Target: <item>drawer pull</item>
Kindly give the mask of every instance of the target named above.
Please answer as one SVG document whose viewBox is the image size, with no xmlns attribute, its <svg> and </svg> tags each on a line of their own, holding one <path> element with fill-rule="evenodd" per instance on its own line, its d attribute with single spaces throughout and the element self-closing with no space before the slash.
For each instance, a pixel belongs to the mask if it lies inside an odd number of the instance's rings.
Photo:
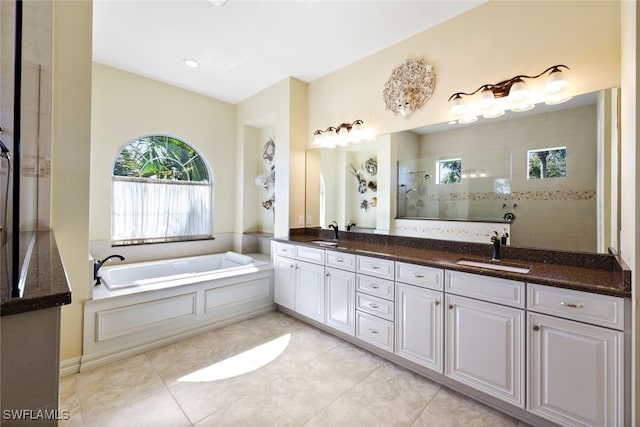
<svg viewBox="0 0 640 427">
<path fill-rule="evenodd" d="M 374 303 L 369 303 L 369 305 L 371 308 L 378 309 L 379 307 L 379 305 Z"/>
<path fill-rule="evenodd" d="M 371 284 L 371 289 L 379 289 L 379 285 L 373 284 L 372 286 Z"/>
<path fill-rule="evenodd" d="M 419 278 L 424 278 L 424 275 L 423 274 L 415 273 L 414 272 L 414 277 Z"/>
<path fill-rule="evenodd" d="M 572 308 L 580 309 L 583 308 L 583 305 L 581 304 L 568 303 L 561 301 L 560 304 L 567 307 Z"/>
<path fill-rule="evenodd" d="M 336 259 L 336 262 L 340 263 L 344 262 L 344 259 Z"/>
<path fill-rule="evenodd" d="M 369 332 L 372 334 L 377 334 L 380 332 L 376 330 L 377 329 L 369 328 Z"/>
<path fill-rule="evenodd" d="M 372 265 L 371 268 L 375 270 L 378 270 L 380 267 L 377 265 Z"/>
<path fill-rule="evenodd" d="M 534 325 L 533 328 L 534 331 L 539 331 L 540 327 L 538 325 Z"/>
<path fill-rule="evenodd" d="M 288 249 L 284 248 L 283 247 L 282 252 L 288 252 Z"/>
</svg>

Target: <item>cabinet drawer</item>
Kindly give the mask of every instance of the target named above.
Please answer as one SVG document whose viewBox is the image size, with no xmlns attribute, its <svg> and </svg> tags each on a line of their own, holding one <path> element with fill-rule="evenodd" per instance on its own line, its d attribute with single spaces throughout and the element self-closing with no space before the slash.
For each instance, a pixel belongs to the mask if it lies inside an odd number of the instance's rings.
<svg viewBox="0 0 640 427">
<path fill-rule="evenodd" d="M 394 302 L 358 292 L 356 294 L 356 309 L 378 316 L 387 320 L 393 321 L 394 317 Z"/>
<path fill-rule="evenodd" d="M 533 311 L 548 314 L 620 330 L 624 329 L 624 299 L 622 298 L 579 291 L 534 284 L 528 284 L 527 309 Z"/>
<path fill-rule="evenodd" d="M 294 245 L 276 242 L 276 255 L 288 257 L 295 258 L 296 254 L 296 246 Z"/>
<path fill-rule="evenodd" d="M 326 266 L 351 271 L 355 271 L 355 255 L 351 254 L 347 254 L 342 252 L 330 251 L 326 251 Z"/>
<path fill-rule="evenodd" d="M 443 270 L 435 268 L 401 262 L 396 262 L 395 271 L 395 277 L 396 281 L 436 290 L 443 290 Z"/>
<path fill-rule="evenodd" d="M 356 337 L 366 342 L 379 347 L 390 352 L 393 352 L 393 323 L 359 311 L 356 311 Z"/>
<path fill-rule="evenodd" d="M 310 262 L 318 264 L 325 264 L 325 249 L 312 248 L 304 246 L 296 246 L 296 259 Z"/>
<path fill-rule="evenodd" d="M 373 277 L 364 275 L 356 275 L 356 290 L 365 293 L 393 301 L 394 299 L 394 285 L 393 281 Z"/>
<path fill-rule="evenodd" d="M 445 291 L 449 293 L 480 299 L 487 301 L 525 309 L 525 290 L 524 283 L 511 280 L 468 273 L 447 270 L 445 273 Z"/>
<path fill-rule="evenodd" d="M 361 256 L 357 256 L 357 272 L 366 274 L 390 280 L 394 280 L 394 262 L 395 261 L 371 257 Z"/>
</svg>

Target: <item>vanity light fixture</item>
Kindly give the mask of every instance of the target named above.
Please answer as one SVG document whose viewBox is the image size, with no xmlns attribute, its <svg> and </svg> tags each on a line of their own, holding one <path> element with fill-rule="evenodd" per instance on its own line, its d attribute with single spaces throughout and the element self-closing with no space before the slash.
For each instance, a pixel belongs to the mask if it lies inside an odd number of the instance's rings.
<svg viewBox="0 0 640 427">
<path fill-rule="evenodd" d="M 345 146 L 348 144 L 355 144 L 375 139 L 371 132 L 365 128 L 363 120 L 358 119 L 351 123 L 343 123 L 335 127 L 331 126 L 324 130 L 316 130 L 314 133 L 314 140 L 311 147 L 320 148 L 333 148 L 337 146 Z"/>
<path fill-rule="evenodd" d="M 455 123 L 464 124 L 475 122 L 480 115 L 486 118 L 496 118 L 505 114 L 505 110 L 510 110 L 516 112 L 521 112 L 533 109 L 538 102 L 544 102 L 549 105 L 555 105 L 569 100 L 573 97 L 567 93 L 568 82 L 562 69 L 569 70 L 567 66 L 559 64 L 550 67 L 535 76 L 521 75 L 493 84 L 484 84 L 471 93 L 459 92 L 455 93 L 448 98 L 451 103 L 450 114 L 455 119 Z M 546 86 L 535 91 L 527 85 L 525 79 L 534 80 L 547 74 Z"/>
</svg>

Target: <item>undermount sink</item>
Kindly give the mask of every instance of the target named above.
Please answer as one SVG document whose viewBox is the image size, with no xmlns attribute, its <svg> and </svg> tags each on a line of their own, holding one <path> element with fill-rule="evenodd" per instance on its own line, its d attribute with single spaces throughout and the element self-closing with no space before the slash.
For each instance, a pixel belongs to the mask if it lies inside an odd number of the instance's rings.
<svg viewBox="0 0 640 427">
<path fill-rule="evenodd" d="M 456 264 L 461 265 L 476 267 L 487 269 L 497 270 L 517 273 L 526 274 L 532 269 L 527 266 L 520 266 L 512 264 L 499 263 L 499 261 L 493 262 L 485 262 L 474 260 L 469 260 L 463 259 L 456 262 Z"/>
<path fill-rule="evenodd" d="M 325 246 L 329 246 L 334 247 L 338 245 L 338 242 L 334 241 L 316 240 L 317 241 L 312 241 L 311 243 Z"/>
</svg>

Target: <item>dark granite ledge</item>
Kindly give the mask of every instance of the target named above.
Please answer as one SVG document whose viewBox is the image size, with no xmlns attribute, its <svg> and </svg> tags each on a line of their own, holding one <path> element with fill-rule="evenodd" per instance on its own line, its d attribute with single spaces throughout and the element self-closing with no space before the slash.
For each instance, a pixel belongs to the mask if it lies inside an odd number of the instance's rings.
<svg viewBox="0 0 640 427">
<path fill-rule="evenodd" d="M 341 231 L 339 235 L 339 243 L 337 247 L 323 247 L 327 249 L 414 263 L 423 265 L 522 281 L 621 297 L 631 297 L 631 271 L 618 256 L 610 254 L 603 254 L 535 249 L 507 246 L 501 248 L 503 265 L 512 264 L 530 267 L 530 272 L 525 274 L 466 266 L 455 264 L 462 258 L 486 262 L 490 261 L 492 250 L 491 244 L 474 243 L 363 233 L 352 233 Z M 322 247 L 311 242 L 318 239 L 333 240 L 333 231 L 314 228 L 308 229 L 291 229 L 289 238 L 275 239 L 284 242 L 307 244 L 316 247 Z"/>
<path fill-rule="evenodd" d="M 23 290 L 20 297 L 11 297 L 11 284 L 6 271 L 2 272 L 0 292 L 0 315 L 4 316 L 48 308 L 71 303 L 71 292 L 64 269 L 52 231 L 38 231 L 36 235 L 35 243 L 29 264 Z"/>
</svg>

